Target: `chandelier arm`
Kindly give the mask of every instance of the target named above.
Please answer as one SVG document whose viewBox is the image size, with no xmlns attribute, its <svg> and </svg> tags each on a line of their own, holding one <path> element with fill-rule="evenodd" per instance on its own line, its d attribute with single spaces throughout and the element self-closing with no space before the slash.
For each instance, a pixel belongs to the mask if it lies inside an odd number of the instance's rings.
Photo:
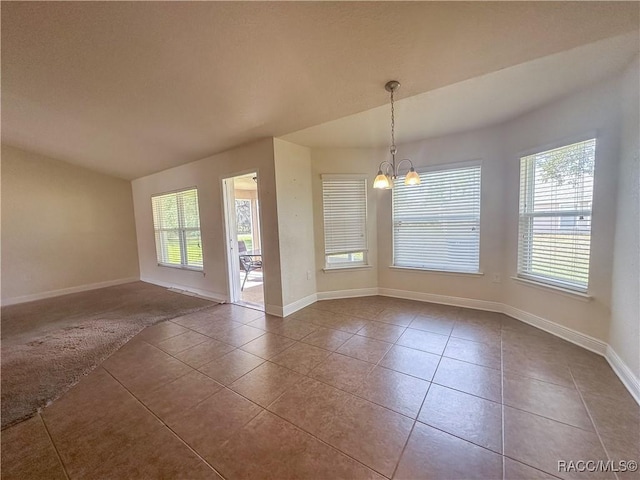
<svg viewBox="0 0 640 480">
<path fill-rule="evenodd" d="M 383 165 L 385 168 L 385 174 L 389 175 L 389 170 L 391 170 L 392 175 L 395 175 L 395 172 L 393 166 L 390 162 L 385 160 L 380 163 L 379 167 L 379 171 L 382 172 L 383 170 Z"/>
<path fill-rule="evenodd" d="M 412 169 L 414 168 L 413 164 L 411 160 L 407 158 L 400 160 L 397 164 L 397 172 L 399 172 L 400 165 L 404 162 L 409 162 L 410 166 L 410 169 Z"/>
</svg>

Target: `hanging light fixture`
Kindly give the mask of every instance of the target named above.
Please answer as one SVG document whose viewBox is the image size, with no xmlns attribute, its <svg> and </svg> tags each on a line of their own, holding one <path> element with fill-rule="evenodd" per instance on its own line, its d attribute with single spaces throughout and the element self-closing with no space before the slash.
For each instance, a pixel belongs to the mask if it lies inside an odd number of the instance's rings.
<svg viewBox="0 0 640 480">
<path fill-rule="evenodd" d="M 407 159 L 403 159 L 396 163 L 396 157 L 397 149 L 395 143 L 395 129 L 394 106 L 394 92 L 401 86 L 398 81 L 393 80 L 386 83 L 385 88 L 390 93 L 391 109 L 391 143 L 390 150 L 392 161 L 381 161 L 377 175 L 374 181 L 373 187 L 379 189 L 389 189 L 393 187 L 393 182 L 399 175 L 399 167 L 404 162 L 408 162 L 410 166 L 404 180 L 405 185 L 418 185 L 421 183 L 419 174 L 415 170 L 411 160 Z"/>
</svg>

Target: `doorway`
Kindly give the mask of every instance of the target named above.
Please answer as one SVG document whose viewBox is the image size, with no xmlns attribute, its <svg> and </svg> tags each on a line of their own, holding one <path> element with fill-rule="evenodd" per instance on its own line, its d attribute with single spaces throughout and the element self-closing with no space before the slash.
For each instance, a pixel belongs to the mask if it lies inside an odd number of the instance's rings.
<svg viewBox="0 0 640 480">
<path fill-rule="evenodd" d="M 228 265 L 229 289 L 231 302 L 264 311 L 264 284 L 261 229 L 260 224 L 260 208 L 257 171 L 225 179 L 223 183 Z"/>
</svg>

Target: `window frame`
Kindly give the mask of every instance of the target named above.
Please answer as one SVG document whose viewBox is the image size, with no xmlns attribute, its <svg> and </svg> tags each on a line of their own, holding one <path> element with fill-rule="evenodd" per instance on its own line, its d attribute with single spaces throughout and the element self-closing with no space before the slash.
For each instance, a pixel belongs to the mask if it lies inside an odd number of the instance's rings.
<svg viewBox="0 0 640 480">
<path fill-rule="evenodd" d="M 390 268 L 399 269 L 411 270 L 419 272 L 426 272 L 441 273 L 459 275 L 483 275 L 480 264 L 481 242 L 482 200 L 482 160 L 477 159 L 467 161 L 416 167 L 416 170 L 425 184 L 423 175 L 435 172 L 444 172 L 448 170 L 456 170 L 475 167 L 479 168 L 478 209 L 477 224 L 478 234 L 477 249 L 478 253 L 476 270 L 449 269 L 426 266 L 410 266 L 397 263 L 396 254 L 396 214 L 393 196 L 397 190 L 396 184 L 403 181 L 402 175 L 395 180 L 392 190 L 391 210 L 392 218 L 391 224 L 392 232 L 392 263 Z M 416 188 L 408 186 L 407 188 Z"/>
<path fill-rule="evenodd" d="M 323 224 L 323 240 L 324 246 L 323 250 L 324 264 L 323 271 L 331 271 L 350 270 L 364 268 L 370 268 L 368 249 L 368 210 L 369 180 L 366 174 L 321 174 L 321 181 L 322 204 Z M 325 204 L 325 181 L 339 181 L 341 180 L 353 182 L 354 181 L 362 182 L 364 190 L 364 208 L 363 227 L 364 241 L 362 250 L 346 250 L 342 252 L 327 253 L 327 236 Z M 356 255 L 362 253 L 362 260 L 330 263 L 329 256 L 348 255 Z"/>
<path fill-rule="evenodd" d="M 202 272 L 204 271 L 204 254 L 202 246 L 202 240 L 200 218 L 199 196 L 197 186 L 192 186 L 175 190 L 153 194 L 151 195 L 152 215 L 152 222 L 154 234 L 154 243 L 156 251 L 156 260 L 158 266 L 163 267 Z M 178 224 L 178 228 L 164 228 L 156 226 L 156 217 L 154 214 L 154 198 L 176 195 L 176 199 Z M 179 244 L 181 264 L 163 262 L 158 247 L 159 242 L 158 237 L 158 232 L 177 232 Z M 184 219 L 184 208 L 182 203 L 178 199 L 179 194 L 192 191 L 195 191 L 196 203 L 198 214 L 198 227 L 186 227 Z M 188 247 L 187 232 L 198 232 L 200 237 L 200 247 L 203 254 L 202 265 L 190 265 L 188 262 Z"/>
<path fill-rule="evenodd" d="M 518 156 L 519 165 L 518 172 L 519 177 L 518 200 L 518 227 L 516 259 L 516 273 L 514 279 L 523 281 L 535 286 L 545 287 L 565 291 L 572 294 L 589 297 L 589 291 L 591 271 L 592 232 L 593 218 L 593 203 L 595 192 L 595 167 L 599 142 L 597 132 L 591 132 L 586 134 L 569 138 L 522 152 Z M 594 157 L 593 184 L 591 194 L 590 209 L 556 210 L 548 212 L 529 212 L 523 213 L 523 207 L 522 202 L 525 197 L 529 199 L 530 205 L 535 194 L 535 181 L 530 191 L 523 193 L 522 176 L 522 163 L 526 158 L 543 154 L 589 141 L 594 141 Z M 523 270 L 523 263 L 531 263 L 531 258 L 527 261 L 523 257 L 525 253 L 521 243 L 523 239 L 523 219 L 525 215 L 532 220 L 536 218 L 549 217 L 558 217 L 559 230 L 563 229 L 562 222 L 563 218 L 584 216 L 589 218 L 589 258 L 587 264 L 587 280 L 585 285 L 575 283 L 555 277 L 535 274 Z M 536 178 L 529 173 L 530 178 Z"/>
</svg>

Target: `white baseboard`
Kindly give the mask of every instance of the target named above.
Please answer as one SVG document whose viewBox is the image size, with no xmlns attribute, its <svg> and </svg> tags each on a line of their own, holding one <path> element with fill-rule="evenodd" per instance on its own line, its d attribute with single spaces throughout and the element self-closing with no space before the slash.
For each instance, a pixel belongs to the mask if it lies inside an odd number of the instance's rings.
<svg viewBox="0 0 640 480">
<path fill-rule="evenodd" d="M 316 295 L 318 300 L 360 297 L 377 295 L 435 303 L 503 313 L 511 317 L 547 332 L 600 355 L 604 356 L 616 374 L 636 401 L 640 405 L 640 381 L 631 370 L 610 346 L 605 342 L 549 320 L 502 303 L 458 297 L 454 297 L 410 291 L 382 288 L 368 288 L 326 292 L 320 292 Z"/>
<path fill-rule="evenodd" d="M 178 292 L 179 293 L 195 296 L 220 303 L 227 303 L 228 299 L 224 296 L 217 293 L 206 290 L 191 287 L 168 282 L 159 281 L 145 277 L 141 277 L 140 280 L 149 283 L 167 288 Z"/>
<path fill-rule="evenodd" d="M 339 299 L 348 298 L 362 297 L 367 296 L 374 296 L 379 294 L 379 290 L 376 286 L 371 288 L 354 289 L 346 290 L 335 291 L 319 292 L 317 294 L 317 300 Z"/>
<path fill-rule="evenodd" d="M 533 326 L 584 348 L 600 355 L 605 356 L 607 351 L 607 343 L 590 336 L 543 318 L 508 305 L 503 305 L 503 313 L 511 317 Z"/>
<path fill-rule="evenodd" d="M 441 304 L 475 309 L 480 310 L 496 312 L 502 312 L 502 304 L 497 302 L 440 295 L 418 292 L 383 288 L 379 288 L 379 295 L 392 297 Z"/>
<path fill-rule="evenodd" d="M 314 293 L 294 302 L 284 306 L 282 310 L 283 310 L 283 315 L 284 317 L 288 316 L 305 307 L 317 301 L 317 294 Z"/>
<path fill-rule="evenodd" d="M 61 289 L 16 297 L 4 299 L 1 301 L 2 306 L 6 306 L 29 302 L 49 298 L 75 293 L 93 290 L 118 285 L 129 283 L 141 280 L 137 277 L 131 277 L 120 279 L 82 285 Z"/>
<path fill-rule="evenodd" d="M 284 317 L 284 311 L 283 307 L 272 305 L 266 304 L 265 307 L 265 313 L 271 315 L 279 317 Z"/>
<path fill-rule="evenodd" d="M 611 346 L 607 346 L 605 357 L 613 370 L 634 398 L 639 405 L 640 403 L 640 380 L 635 376 L 631 370 L 618 355 Z"/>
</svg>

